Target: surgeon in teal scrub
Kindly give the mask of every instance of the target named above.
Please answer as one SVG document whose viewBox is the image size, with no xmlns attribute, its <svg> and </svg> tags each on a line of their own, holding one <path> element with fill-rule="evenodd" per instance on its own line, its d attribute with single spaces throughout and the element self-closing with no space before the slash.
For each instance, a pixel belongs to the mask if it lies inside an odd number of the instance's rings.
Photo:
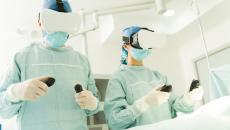
<svg viewBox="0 0 230 130">
<path fill-rule="evenodd" d="M 167 77 L 163 75 L 159 72 L 148 68 L 144 66 L 143 61 L 151 52 L 151 48 L 144 44 L 139 41 L 141 38 L 140 32 L 145 32 L 154 33 L 154 31 L 147 28 L 143 28 L 136 26 L 132 26 L 123 30 L 123 35 L 122 58 L 122 67 L 114 74 L 112 78 L 109 82 L 108 87 L 106 93 L 105 105 L 104 106 L 106 118 L 109 126 L 112 130 L 122 130 L 141 125 L 156 123 L 158 122 L 176 117 L 176 112 L 181 112 L 188 113 L 193 112 L 194 108 L 194 102 L 201 99 L 203 94 L 202 87 L 199 87 L 188 93 L 187 93 L 180 97 L 175 96 L 173 93 L 159 91 L 159 88 L 164 85 L 169 85 Z"/>
<path fill-rule="evenodd" d="M 88 59 L 86 57 L 75 51 L 70 47 L 65 46 L 66 41 L 69 39 L 70 32 L 73 32 L 75 27 L 76 19 L 67 0 L 45 0 L 43 8 L 40 13 L 38 21 L 43 33 L 43 43 L 34 43 L 15 54 L 11 65 L 7 73 L 1 81 L 0 84 L 0 114 L 1 118 L 10 118 L 17 115 L 17 126 L 18 130 L 87 130 L 87 117 L 98 112 L 98 101 L 97 90 Z M 49 88 L 43 81 L 47 80 L 49 77 L 53 77 L 55 81 L 54 85 Z M 81 84 L 83 88 L 83 92 L 77 93 L 75 92 L 74 87 L 77 84 Z M 70 21 L 63 22 L 63 21 L 68 20 Z"/>
</svg>

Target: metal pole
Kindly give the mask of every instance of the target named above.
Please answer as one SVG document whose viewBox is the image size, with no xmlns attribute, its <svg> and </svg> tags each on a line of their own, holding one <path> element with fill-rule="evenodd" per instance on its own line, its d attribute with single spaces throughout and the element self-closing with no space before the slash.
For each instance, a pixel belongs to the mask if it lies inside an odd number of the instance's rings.
<svg viewBox="0 0 230 130">
<path fill-rule="evenodd" d="M 199 27 L 202 38 L 205 51 L 206 58 L 208 66 L 208 75 L 209 85 L 208 87 L 207 85 L 208 89 L 210 89 L 211 81 L 211 67 L 210 60 L 208 52 L 208 48 L 206 38 L 205 40 L 204 30 L 200 16 L 200 11 L 199 6 L 197 0 L 193 0 L 194 3 L 196 8 L 197 14 L 197 20 L 199 24 Z M 208 93 L 209 99 L 210 101 L 210 97 L 209 93 L 211 92 Z M 204 97 L 203 99 L 203 104 L 204 102 Z"/>
<path fill-rule="evenodd" d="M 149 1 L 147 2 L 139 3 L 128 5 L 121 6 L 109 8 L 106 8 L 98 10 L 91 11 L 85 12 L 86 15 L 91 14 L 96 11 L 97 13 L 98 11 L 98 15 L 102 15 L 121 13 L 129 11 L 136 11 L 142 9 L 140 10 L 145 9 L 152 8 L 154 4 L 154 1 Z"/>
<path fill-rule="evenodd" d="M 207 42 L 204 35 L 204 30 L 200 16 L 200 12 L 199 7 L 197 0 L 193 0 L 195 1 L 195 3 L 197 14 L 197 20 L 199 24 L 200 34 L 201 32 L 202 40 L 204 45 L 205 53 L 206 57 L 209 70 L 210 70 L 211 66 L 210 65 L 210 60 L 208 52 L 208 49 Z"/>
<path fill-rule="evenodd" d="M 82 48 L 83 52 L 86 56 L 87 57 L 89 57 L 88 52 L 88 45 L 87 32 L 83 32 L 82 34 L 83 40 L 83 44 Z M 81 9 L 82 23 L 81 21 L 82 24 L 81 29 L 85 28 L 86 26 L 86 16 L 83 9 Z"/>
</svg>

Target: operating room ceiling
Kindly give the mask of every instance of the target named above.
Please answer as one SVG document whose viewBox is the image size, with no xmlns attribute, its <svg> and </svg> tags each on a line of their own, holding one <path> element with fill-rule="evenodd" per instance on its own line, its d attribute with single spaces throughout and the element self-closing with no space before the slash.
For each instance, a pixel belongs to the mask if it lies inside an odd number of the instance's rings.
<svg viewBox="0 0 230 130">
<path fill-rule="evenodd" d="M 179 31 L 191 23 L 196 19 L 196 10 L 195 5 L 192 0 L 164 0 L 166 5 L 167 9 L 173 10 L 175 11 L 175 15 L 168 17 L 163 16 L 156 13 L 156 6 L 154 0 L 71 0 L 72 4 L 74 5 L 74 9 L 78 10 L 80 9 L 84 9 L 84 11 L 100 10 L 123 6 L 126 5 L 133 5 L 145 3 L 151 3 L 152 1 L 152 9 L 147 9 L 135 11 L 131 13 L 130 12 L 126 13 L 123 13 L 114 15 L 115 19 L 123 20 L 124 18 L 124 22 L 131 21 L 130 23 L 132 23 L 132 21 L 136 21 L 136 24 L 139 20 L 141 24 L 148 25 L 156 30 L 160 32 L 165 32 L 163 33 L 171 34 L 175 33 Z M 223 0 L 197 0 L 199 4 L 197 5 L 199 6 L 201 11 L 201 15 L 209 11 L 210 10 Z M 143 19 L 145 19 L 145 22 L 142 22 Z"/>
<path fill-rule="evenodd" d="M 120 31 L 120 27 L 126 26 L 132 24 L 137 24 L 147 26 L 152 28 L 159 32 L 162 32 L 166 34 L 173 34 L 181 30 L 190 24 L 195 20 L 196 16 L 194 5 L 191 0 L 165 0 L 166 8 L 175 10 L 175 15 L 173 16 L 167 17 L 157 14 L 154 2 L 154 0 L 71 0 L 72 5 L 74 10 L 84 9 L 85 11 L 89 11 L 105 9 L 127 5 L 131 5 L 146 2 L 153 2 L 153 8 L 151 9 L 142 10 L 126 13 L 117 14 L 113 15 L 114 19 L 114 24 L 118 24 L 120 25 L 115 25 L 114 32 Z M 1 4 L 0 13 L 3 18 L 1 21 L 1 27 L 7 30 L 10 30 L 18 28 L 34 29 L 38 29 L 37 23 L 37 19 L 38 13 L 41 8 L 42 0 L 22 0 L 18 1 L 4 1 L 4 4 Z M 218 4 L 224 0 L 197 0 L 201 9 L 201 14 L 206 13 L 214 7 L 218 5 Z M 3 26 L 7 24 L 12 26 Z"/>
</svg>

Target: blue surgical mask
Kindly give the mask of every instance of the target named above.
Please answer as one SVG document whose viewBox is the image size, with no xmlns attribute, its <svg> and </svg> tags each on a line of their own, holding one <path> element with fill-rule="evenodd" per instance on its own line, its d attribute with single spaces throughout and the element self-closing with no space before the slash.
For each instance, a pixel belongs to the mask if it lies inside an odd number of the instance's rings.
<svg viewBox="0 0 230 130">
<path fill-rule="evenodd" d="M 63 46 L 66 42 L 68 40 L 69 34 L 65 32 L 55 32 L 51 33 L 43 32 L 44 36 L 44 38 L 49 45 L 54 48 L 58 48 Z"/>
<path fill-rule="evenodd" d="M 137 49 L 132 47 L 131 50 L 131 54 L 133 58 L 139 61 L 142 61 L 143 60 L 151 54 L 151 51 L 148 49 Z"/>
</svg>

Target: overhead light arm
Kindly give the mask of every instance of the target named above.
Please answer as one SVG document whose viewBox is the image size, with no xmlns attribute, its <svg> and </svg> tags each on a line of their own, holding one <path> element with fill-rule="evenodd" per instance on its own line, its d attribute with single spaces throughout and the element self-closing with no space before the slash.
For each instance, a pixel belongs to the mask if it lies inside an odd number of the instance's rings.
<svg viewBox="0 0 230 130">
<path fill-rule="evenodd" d="M 156 8 L 158 14 L 162 14 L 166 12 L 167 8 L 166 10 L 166 6 L 164 0 L 155 0 Z"/>
</svg>

